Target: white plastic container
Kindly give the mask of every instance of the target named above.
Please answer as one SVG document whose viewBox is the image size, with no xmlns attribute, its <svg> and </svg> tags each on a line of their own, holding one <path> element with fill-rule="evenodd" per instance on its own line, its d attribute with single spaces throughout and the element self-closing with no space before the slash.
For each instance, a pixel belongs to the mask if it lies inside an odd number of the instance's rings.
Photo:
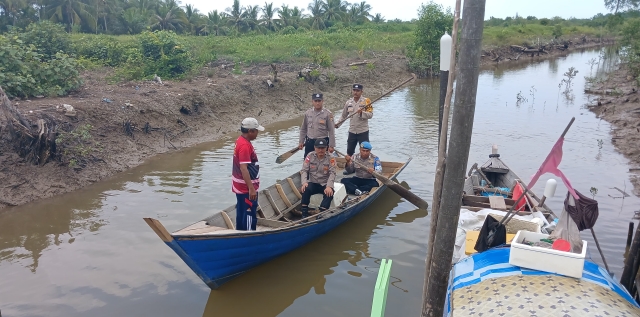
<svg viewBox="0 0 640 317">
<path fill-rule="evenodd" d="M 333 198 L 331 202 L 330 207 L 331 208 L 341 205 L 342 201 L 347 197 L 346 187 L 342 183 L 334 182 L 334 193 Z M 313 207 L 313 208 L 317 208 L 321 203 L 323 198 L 323 194 L 319 193 L 311 196 L 309 205 Z"/>
<path fill-rule="evenodd" d="M 528 241 L 538 241 L 541 239 L 550 237 L 549 235 L 520 230 L 516 235 L 511 244 L 509 262 L 511 265 L 568 276 L 578 278 L 582 277 L 583 270 L 587 247 L 587 241 L 583 241 L 583 248 L 580 254 L 526 245 L 521 243 L 525 239 Z"/>
</svg>

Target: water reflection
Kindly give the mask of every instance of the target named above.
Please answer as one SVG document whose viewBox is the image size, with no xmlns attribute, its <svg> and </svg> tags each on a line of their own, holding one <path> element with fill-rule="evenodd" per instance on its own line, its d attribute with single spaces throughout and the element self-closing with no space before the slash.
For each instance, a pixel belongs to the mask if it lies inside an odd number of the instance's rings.
<svg viewBox="0 0 640 317">
<path fill-rule="evenodd" d="M 18 212 L 7 212 L 2 215 L 0 223 L 0 264 L 4 261 L 11 263 L 19 263 L 29 269 L 32 273 L 36 273 L 42 252 L 52 246 L 59 246 L 64 243 L 72 244 L 77 237 L 85 232 L 96 232 L 108 223 L 105 219 L 101 219 L 97 211 L 101 206 L 101 199 L 97 198 L 88 200 L 83 198 L 78 197 L 66 203 L 72 203 L 76 208 L 63 208 L 58 204 L 52 204 L 42 201 L 32 205 L 31 209 Z"/>
<path fill-rule="evenodd" d="M 386 219 L 394 208 L 401 202 L 400 197 L 387 189 L 375 202 L 375 208 L 368 208 L 345 224 L 296 251 L 285 255 L 258 267 L 241 276 L 232 282 L 223 285 L 222 289 L 211 291 L 203 316 L 278 316 L 298 298 L 310 292 L 317 295 L 327 294 L 325 287 L 328 276 L 332 275 L 340 262 L 348 262 L 352 266 L 377 274 L 377 267 L 363 266 L 362 261 L 371 257 L 369 242 L 376 229 L 388 225 Z M 393 216 L 409 223 L 427 214 L 421 210 L 412 210 Z M 363 278 L 363 273 L 349 269 L 346 273 L 355 278 Z M 395 287 L 401 287 L 397 278 L 392 278 Z M 373 258 L 378 265 L 380 259 Z M 247 305 L 247 298 L 251 299 Z"/>
</svg>

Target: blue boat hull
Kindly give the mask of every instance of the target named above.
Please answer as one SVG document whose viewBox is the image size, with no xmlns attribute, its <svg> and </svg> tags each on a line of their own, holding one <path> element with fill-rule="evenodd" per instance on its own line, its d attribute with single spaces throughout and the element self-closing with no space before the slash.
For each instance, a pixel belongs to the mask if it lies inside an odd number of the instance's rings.
<svg viewBox="0 0 640 317">
<path fill-rule="evenodd" d="M 343 210 L 339 214 L 310 223 L 272 231 L 245 233 L 233 235 L 175 236 L 173 240 L 165 243 L 178 254 L 189 267 L 212 289 L 217 289 L 223 284 L 256 266 L 296 249 L 329 232 L 359 213 L 374 201 L 384 190 L 387 186 L 384 186 L 374 192 L 365 200 Z"/>
</svg>

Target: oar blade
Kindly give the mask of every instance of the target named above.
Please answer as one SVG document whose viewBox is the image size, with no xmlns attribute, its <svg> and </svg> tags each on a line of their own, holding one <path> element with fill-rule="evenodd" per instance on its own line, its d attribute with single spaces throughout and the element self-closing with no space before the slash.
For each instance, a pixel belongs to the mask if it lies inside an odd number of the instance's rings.
<svg viewBox="0 0 640 317">
<path fill-rule="evenodd" d="M 400 196 L 404 198 L 411 203 L 420 209 L 428 210 L 428 203 L 410 191 L 399 184 L 395 183 L 387 184 L 388 188 L 392 190 Z"/>
<path fill-rule="evenodd" d="M 281 155 L 276 158 L 276 163 L 279 164 L 280 164 L 291 157 L 294 154 L 300 150 L 297 148 L 295 148 L 289 151 L 288 151 Z"/>
</svg>

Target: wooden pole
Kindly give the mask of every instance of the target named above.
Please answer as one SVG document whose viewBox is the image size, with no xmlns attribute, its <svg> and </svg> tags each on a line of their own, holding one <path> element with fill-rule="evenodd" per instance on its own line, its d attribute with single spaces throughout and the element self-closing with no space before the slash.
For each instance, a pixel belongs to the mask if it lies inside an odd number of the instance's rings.
<svg viewBox="0 0 640 317">
<path fill-rule="evenodd" d="M 604 255 L 602 251 L 598 240 L 596 236 L 593 228 L 590 228 L 590 230 L 594 239 L 594 241 L 601 256 L 605 267 L 608 273 L 611 274 L 611 272 L 609 268 Z"/>
<path fill-rule="evenodd" d="M 454 21 L 452 31 L 452 45 L 450 61 L 450 70 L 448 78 L 446 93 L 444 101 L 442 117 L 440 130 L 445 133 L 439 133 L 438 159 L 434 184 L 434 193 L 432 203 L 432 213 L 430 223 L 430 229 L 425 268 L 425 278 L 423 288 L 423 296 L 427 291 L 427 286 L 429 282 L 429 274 L 435 238 L 443 179 L 444 175 L 447 137 L 450 108 L 453 90 L 453 83 L 455 79 L 456 50 L 458 30 L 461 8 L 461 0 L 456 0 L 456 7 L 454 15 Z"/>
<path fill-rule="evenodd" d="M 631 287 L 628 282 L 632 279 L 632 272 L 634 268 L 633 266 L 637 255 L 640 248 L 640 226 L 637 227 L 635 234 L 631 247 L 625 260 L 624 265 L 623 271 L 620 279 L 620 283 L 629 291 Z"/>
<path fill-rule="evenodd" d="M 438 141 L 440 145 L 440 138 L 442 131 L 442 124 L 445 101 L 447 96 L 448 87 L 449 75 L 450 71 L 440 71 L 440 81 L 439 112 L 439 118 Z"/>
<path fill-rule="evenodd" d="M 448 280 L 460 211 L 465 172 L 467 166 L 471 140 L 476 102 L 485 8 L 486 0 L 465 0 L 463 11 L 465 15 L 463 20 L 457 80 L 450 141 L 440 203 L 440 207 L 433 250 L 426 294 L 423 301 L 422 316 L 443 316 Z M 446 134 L 443 129 L 442 137 Z"/>
<path fill-rule="evenodd" d="M 628 255 L 629 251 L 632 241 L 633 238 L 634 222 L 629 222 L 628 233 L 625 250 L 624 257 L 625 259 Z"/>
</svg>

